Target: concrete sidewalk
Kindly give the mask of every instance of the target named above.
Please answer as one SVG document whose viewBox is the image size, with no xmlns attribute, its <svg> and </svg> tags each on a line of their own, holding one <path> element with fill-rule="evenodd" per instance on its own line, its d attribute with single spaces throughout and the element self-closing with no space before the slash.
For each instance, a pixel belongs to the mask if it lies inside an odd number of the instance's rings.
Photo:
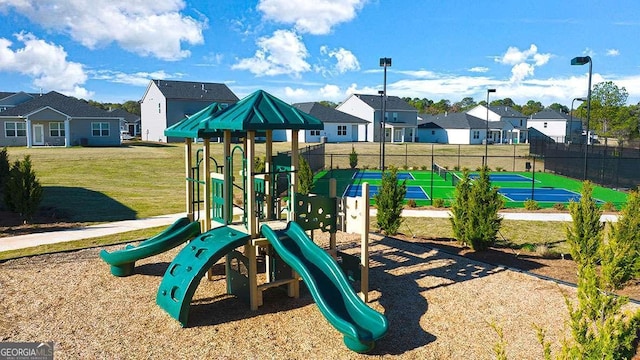
<svg viewBox="0 0 640 360">
<path fill-rule="evenodd" d="M 134 220 L 120 221 L 89 226 L 70 230 L 36 233 L 11 237 L 0 237 L 0 252 L 14 250 L 42 245 L 85 239 L 109 235 L 147 228 L 170 225 L 179 218 L 185 216 L 185 213 L 179 213 Z M 572 221 L 569 213 L 543 213 L 501 212 L 502 218 L 512 220 L 539 221 Z M 417 210 L 407 209 L 401 214 L 405 217 L 448 218 L 450 214 L 449 210 Z M 602 215 L 601 221 L 617 221 L 617 215 Z M 371 216 L 375 216 L 377 212 L 375 208 L 370 210 Z"/>
</svg>

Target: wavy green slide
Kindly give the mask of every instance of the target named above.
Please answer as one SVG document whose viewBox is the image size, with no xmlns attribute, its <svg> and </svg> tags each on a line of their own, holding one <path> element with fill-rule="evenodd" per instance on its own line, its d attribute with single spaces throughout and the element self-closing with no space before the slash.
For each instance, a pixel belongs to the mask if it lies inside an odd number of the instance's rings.
<svg viewBox="0 0 640 360">
<path fill-rule="evenodd" d="M 344 335 L 344 343 L 350 350 L 358 352 L 367 352 L 374 348 L 375 342 L 386 334 L 388 327 L 387 320 L 385 316 L 372 309 L 364 303 L 351 287 L 346 277 L 337 263 L 326 251 L 315 244 L 298 224 L 290 221 L 285 229 L 276 231 L 265 225 L 261 226 L 261 231 L 284 261 L 296 271 L 303 279 L 321 312 L 331 324 Z"/>
<path fill-rule="evenodd" d="M 111 273 L 116 276 L 122 277 L 132 275 L 134 271 L 135 261 L 152 256 L 156 255 L 174 248 L 183 243 L 199 235 L 201 231 L 199 222 L 191 222 L 187 217 L 183 217 L 174 222 L 173 224 L 160 233 L 142 242 L 138 246 L 128 245 L 123 249 L 115 251 L 110 253 L 103 249 L 100 253 L 100 257 L 111 266 Z"/>
</svg>

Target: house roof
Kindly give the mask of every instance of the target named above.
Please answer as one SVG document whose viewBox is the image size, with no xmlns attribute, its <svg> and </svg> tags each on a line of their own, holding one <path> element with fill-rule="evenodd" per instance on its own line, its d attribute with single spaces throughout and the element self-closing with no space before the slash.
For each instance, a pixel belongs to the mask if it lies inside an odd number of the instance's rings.
<svg viewBox="0 0 640 360">
<path fill-rule="evenodd" d="M 194 100 L 213 101 L 227 103 L 232 103 L 239 100 L 237 96 L 224 84 L 218 83 L 194 82 L 158 80 L 152 80 L 167 99 L 180 100 Z"/>
<path fill-rule="evenodd" d="M 552 109 L 547 108 L 543 110 L 538 112 L 531 115 L 530 118 L 534 120 L 542 120 L 561 121 L 565 121 L 569 120 L 569 115 L 567 114 L 562 113 Z"/>
<path fill-rule="evenodd" d="M 114 115 L 115 117 L 119 117 L 124 119 L 125 121 L 129 123 L 133 123 L 140 120 L 140 116 L 129 112 L 121 108 L 117 108 L 119 109 L 114 109 L 109 111 L 109 113 Z"/>
<path fill-rule="evenodd" d="M 431 115 L 426 114 L 422 115 L 424 123 L 418 126 L 418 128 L 431 128 L 454 129 L 485 129 L 487 125 L 485 120 L 476 117 L 465 113 L 443 113 L 445 114 Z M 491 127 L 492 127 L 502 122 L 492 122 Z"/>
<path fill-rule="evenodd" d="M 503 106 L 489 106 L 489 109 L 493 112 L 497 114 L 502 117 L 517 117 L 526 118 L 526 116 L 511 107 L 502 105 Z"/>
<path fill-rule="evenodd" d="M 51 108 L 70 117 L 77 118 L 120 118 L 120 116 L 114 115 L 106 111 L 90 105 L 85 101 L 63 95 L 54 91 L 52 91 L 41 96 L 38 96 L 33 99 L 1 112 L 0 117 L 23 117 L 45 108 Z"/>
<path fill-rule="evenodd" d="M 227 130 L 234 132 L 260 131 L 281 129 L 302 130 L 320 130 L 325 127 L 319 119 L 288 104 L 262 90 L 258 90 L 234 104 L 229 106 L 222 110 L 217 110 L 213 105 L 168 128 L 164 132 L 166 136 L 181 137 L 207 138 L 220 136 L 221 132 Z"/>
<path fill-rule="evenodd" d="M 303 103 L 298 103 L 291 105 L 300 110 L 315 117 L 325 123 L 338 123 L 361 124 L 368 124 L 369 122 L 361 118 L 354 116 L 316 102 L 307 102 Z"/>
<path fill-rule="evenodd" d="M 387 96 L 386 105 L 386 111 L 418 111 L 402 99 L 396 96 Z M 381 110 L 382 106 L 382 100 L 380 95 L 353 94 L 367 104 L 375 110 Z"/>
</svg>

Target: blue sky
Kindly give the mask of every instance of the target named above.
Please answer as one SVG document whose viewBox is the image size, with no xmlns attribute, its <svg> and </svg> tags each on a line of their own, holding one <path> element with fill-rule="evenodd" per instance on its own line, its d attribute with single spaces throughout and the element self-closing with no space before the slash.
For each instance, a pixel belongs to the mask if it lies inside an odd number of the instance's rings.
<svg viewBox="0 0 640 360">
<path fill-rule="evenodd" d="M 531 99 L 549 105 L 556 102 L 569 106 L 572 98 L 586 96 L 588 66 L 570 66 L 570 59 L 576 56 L 591 55 L 593 67 L 593 84 L 611 80 L 628 91 L 630 105 L 640 101 L 640 3 L 636 0 L 599 1 L 547 0 L 536 1 L 326 0 L 198 0 L 85 0 L 0 0 L 0 91 L 57 91 L 77 97 L 105 102 L 121 102 L 141 99 L 150 79 L 160 79 L 225 83 L 241 98 L 260 88 L 290 103 L 323 100 L 341 102 L 353 93 L 376 94 L 383 86 L 383 72 L 379 65 L 379 57 L 392 57 L 393 63 L 387 70 L 387 91 L 389 95 L 458 101 L 468 96 L 478 101 L 485 99 L 487 88 L 497 88 L 491 99 L 509 97 L 521 105 Z"/>
</svg>

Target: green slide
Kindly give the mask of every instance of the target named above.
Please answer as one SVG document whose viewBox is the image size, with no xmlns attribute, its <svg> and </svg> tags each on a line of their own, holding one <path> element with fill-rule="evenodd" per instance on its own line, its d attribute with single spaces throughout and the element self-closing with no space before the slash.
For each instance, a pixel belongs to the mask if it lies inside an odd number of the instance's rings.
<svg viewBox="0 0 640 360">
<path fill-rule="evenodd" d="M 261 226 L 261 231 L 284 261 L 296 271 L 303 279 L 322 313 L 330 323 L 334 327 L 344 335 L 344 343 L 351 350 L 358 352 L 366 352 L 373 349 L 376 341 L 387 333 L 388 325 L 386 317 L 366 305 L 351 287 L 339 266 L 327 252 L 315 244 L 298 224 L 291 221 L 284 230 L 275 231 L 266 225 Z"/>
<path fill-rule="evenodd" d="M 179 252 L 167 269 L 159 287 L 156 299 L 156 303 L 170 315 L 181 323 L 184 328 L 187 324 L 191 300 L 193 295 L 206 271 L 214 265 L 218 260 L 237 247 L 245 245 L 250 238 L 248 234 L 238 231 L 226 226 L 222 226 L 206 232 L 197 237 L 193 240 Z"/>
<path fill-rule="evenodd" d="M 142 242 L 137 246 L 127 245 L 124 249 L 115 251 L 110 253 L 103 249 L 100 253 L 100 257 L 106 262 L 111 265 L 111 273 L 116 276 L 124 277 L 133 274 L 135 265 L 135 261 L 141 259 L 156 255 L 169 250 L 191 239 L 200 234 L 200 226 L 199 222 L 191 222 L 188 218 L 184 217 L 174 222 L 173 224 L 160 233 Z"/>
</svg>

